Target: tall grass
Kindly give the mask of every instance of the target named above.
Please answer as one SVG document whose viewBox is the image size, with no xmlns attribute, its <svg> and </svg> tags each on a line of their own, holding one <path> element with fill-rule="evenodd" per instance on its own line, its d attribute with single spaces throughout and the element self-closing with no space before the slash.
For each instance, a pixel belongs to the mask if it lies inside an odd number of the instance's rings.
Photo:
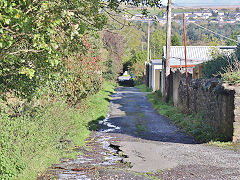
<svg viewBox="0 0 240 180">
<path fill-rule="evenodd" d="M 228 66 L 227 66 L 224 68 L 223 69 L 224 72 L 219 74 L 221 75 L 221 76 L 224 81 L 229 83 L 232 84 L 240 84 L 240 61 L 238 59 L 234 59 L 234 60 L 229 62 Z"/>
<path fill-rule="evenodd" d="M 57 102 L 40 107 L 27 112 L 22 116 L 18 117 L 12 117 L 3 111 L 0 114 L 0 175 L 0 179 L 34 179 L 38 174 L 42 172 L 48 167 L 55 163 L 58 163 L 60 158 L 66 157 L 67 158 L 76 155 L 74 148 L 77 146 L 83 146 L 87 137 L 89 136 L 90 130 L 93 126 L 97 126 L 92 122 L 96 122 L 99 119 L 105 117 L 107 113 L 109 101 L 108 100 L 109 96 L 113 91 L 114 85 L 110 83 L 104 83 L 104 87 L 101 91 L 87 99 L 85 109 L 76 109 L 72 107 L 71 108 L 65 103 L 61 102 Z"/>
</svg>

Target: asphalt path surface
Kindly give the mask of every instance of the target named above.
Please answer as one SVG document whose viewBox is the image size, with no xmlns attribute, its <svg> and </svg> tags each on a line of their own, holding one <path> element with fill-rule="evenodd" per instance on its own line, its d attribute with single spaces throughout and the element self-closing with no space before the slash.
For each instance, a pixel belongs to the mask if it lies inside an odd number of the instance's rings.
<svg viewBox="0 0 240 180">
<path fill-rule="evenodd" d="M 240 179 L 240 154 L 231 150 L 204 144 L 200 144 L 195 141 L 194 138 L 188 135 L 175 126 L 165 117 L 159 114 L 153 108 L 151 104 L 148 100 L 146 94 L 133 87 L 121 87 L 116 89 L 116 93 L 113 96 L 110 104 L 109 117 L 103 122 L 102 131 L 110 134 L 119 140 L 116 143 L 127 157 L 123 160 L 132 164 L 131 170 L 137 172 L 159 172 L 158 177 L 162 179 Z"/>
<path fill-rule="evenodd" d="M 156 112 L 153 108 L 147 97 L 147 93 L 141 92 L 136 88 L 132 87 L 119 87 L 112 96 L 110 101 L 109 114 L 105 119 L 99 122 L 101 128 L 97 131 L 92 133 L 86 142 L 86 146 L 80 148 L 77 150 L 83 154 L 76 159 L 72 160 L 64 160 L 59 164 L 52 167 L 43 175 L 37 179 L 50 179 L 54 176 L 54 179 L 73 179 L 98 180 L 123 179 L 130 180 L 161 179 L 178 180 L 182 179 L 197 180 L 217 180 L 240 179 L 240 153 L 231 150 L 205 144 L 200 144 L 195 141 L 194 138 L 188 135 L 172 124 L 170 120 Z"/>
</svg>

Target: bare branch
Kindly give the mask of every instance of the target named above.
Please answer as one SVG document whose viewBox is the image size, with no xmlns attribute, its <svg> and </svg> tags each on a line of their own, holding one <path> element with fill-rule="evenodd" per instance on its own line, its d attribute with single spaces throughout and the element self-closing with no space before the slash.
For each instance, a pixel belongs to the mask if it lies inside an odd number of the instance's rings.
<svg viewBox="0 0 240 180">
<path fill-rule="evenodd" d="M 15 55 L 21 53 L 30 53 L 28 52 L 37 53 L 44 51 L 42 50 L 28 49 L 23 49 L 25 50 L 21 50 L 14 52 L 9 53 L 9 55 Z"/>
</svg>

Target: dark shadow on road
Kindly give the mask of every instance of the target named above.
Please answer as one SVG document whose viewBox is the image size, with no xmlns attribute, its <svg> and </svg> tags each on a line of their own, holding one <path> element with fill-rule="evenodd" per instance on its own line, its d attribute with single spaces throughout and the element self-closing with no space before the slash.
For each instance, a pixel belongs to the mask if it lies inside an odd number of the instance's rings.
<svg viewBox="0 0 240 180">
<path fill-rule="evenodd" d="M 106 101 L 110 102 L 110 98 L 104 98 Z"/>
<path fill-rule="evenodd" d="M 89 122 L 88 125 L 88 129 L 92 131 L 93 130 L 98 130 L 96 129 L 100 128 L 99 123 L 99 121 L 104 119 L 105 117 L 104 116 L 100 116 L 100 117 L 96 119 Z"/>
<path fill-rule="evenodd" d="M 134 137 L 143 139 L 148 140 L 166 142 L 178 143 L 189 144 L 198 144 L 198 142 L 191 136 L 187 134 L 174 125 L 169 119 L 161 115 L 156 111 L 153 108 L 151 104 L 148 100 L 146 96 L 147 93 L 140 92 L 138 89 L 131 87 L 121 87 L 116 89 L 116 93 L 112 95 L 111 105 L 111 112 L 109 112 L 110 116 L 107 120 L 114 126 L 119 128 L 111 130 L 110 133 L 117 133 L 129 135 Z M 101 124 L 99 131 L 108 131 L 109 127 Z"/>
</svg>

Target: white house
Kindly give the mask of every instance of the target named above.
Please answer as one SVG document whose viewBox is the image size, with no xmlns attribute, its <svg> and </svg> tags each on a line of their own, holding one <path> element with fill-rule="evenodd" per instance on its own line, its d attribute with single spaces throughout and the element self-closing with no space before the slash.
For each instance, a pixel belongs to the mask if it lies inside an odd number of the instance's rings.
<svg viewBox="0 0 240 180">
<path fill-rule="evenodd" d="M 203 13 L 201 12 L 194 12 L 193 14 L 197 15 L 199 17 L 203 16 Z"/>
<path fill-rule="evenodd" d="M 237 15 L 235 18 L 236 21 L 240 21 L 240 15 Z"/>
<path fill-rule="evenodd" d="M 224 20 L 225 19 L 221 16 L 218 16 L 217 19 L 219 22 L 223 22 Z"/>
<path fill-rule="evenodd" d="M 197 19 L 199 17 L 195 14 L 190 14 L 185 18 L 187 19 L 192 18 L 193 19 Z"/>
<path fill-rule="evenodd" d="M 202 18 L 205 19 L 209 19 L 210 16 L 207 14 L 203 14 Z"/>
<path fill-rule="evenodd" d="M 218 16 L 224 16 L 224 12 L 218 12 Z"/>
<path fill-rule="evenodd" d="M 203 12 L 203 15 L 208 15 L 209 17 L 213 15 L 212 14 L 211 12 Z"/>
<path fill-rule="evenodd" d="M 162 75 L 160 75 L 162 71 L 162 60 L 151 60 L 149 64 L 149 86 L 154 92 L 160 89 L 160 76 Z"/>
</svg>

